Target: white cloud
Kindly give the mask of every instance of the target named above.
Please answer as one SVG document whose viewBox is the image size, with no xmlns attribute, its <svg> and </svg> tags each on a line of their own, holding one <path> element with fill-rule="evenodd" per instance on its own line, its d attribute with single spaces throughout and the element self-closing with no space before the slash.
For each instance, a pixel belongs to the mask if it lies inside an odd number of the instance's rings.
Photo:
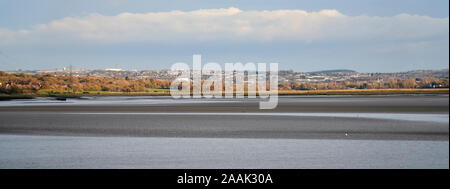
<svg viewBox="0 0 450 189">
<path fill-rule="evenodd" d="M 449 28 L 449 19 L 403 14 L 391 17 L 353 16 L 347 16 L 335 10 L 324 10 L 317 12 L 308 12 L 300 10 L 248 11 L 247 12 L 234 7 L 222 9 L 204 9 L 187 12 L 182 11 L 154 12 L 144 14 L 130 13 L 123 13 L 113 16 L 107 16 L 99 14 L 93 14 L 83 17 L 68 17 L 37 26 L 32 29 L 15 31 L 7 29 L 0 29 L 0 43 L 6 44 L 35 42 L 52 43 L 70 42 L 84 40 L 112 43 L 119 42 L 154 41 L 162 41 L 225 40 L 251 40 L 255 41 L 294 40 L 309 42 L 319 41 L 362 40 L 376 41 L 381 40 L 422 40 L 428 38 L 443 38 L 448 40 Z"/>
</svg>

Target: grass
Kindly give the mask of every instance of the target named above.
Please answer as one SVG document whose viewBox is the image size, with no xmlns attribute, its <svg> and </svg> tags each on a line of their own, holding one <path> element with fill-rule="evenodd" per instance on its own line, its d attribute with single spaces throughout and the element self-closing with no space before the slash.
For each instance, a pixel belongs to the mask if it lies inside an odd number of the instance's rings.
<svg viewBox="0 0 450 189">
<path fill-rule="evenodd" d="M 35 95 L 33 94 L 0 94 L 0 101 L 4 100 L 21 99 L 30 99 L 34 98 Z"/>
<path fill-rule="evenodd" d="M 447 88 L 443 89 L 357 89 L 335 90 L 281 90 L 279 91 L 279 95 L 384 95 L 407 94 L 449 94 L 449 90 L 450 89 Z"/>
<path fill-rule="evenodd" d="M 148 88 L 147 91 L 160 92 L 166 92 L 164 91 L 170 92 L 170 89 L 166 88 L 161 89 L 163 88 Z"/>
</svg>

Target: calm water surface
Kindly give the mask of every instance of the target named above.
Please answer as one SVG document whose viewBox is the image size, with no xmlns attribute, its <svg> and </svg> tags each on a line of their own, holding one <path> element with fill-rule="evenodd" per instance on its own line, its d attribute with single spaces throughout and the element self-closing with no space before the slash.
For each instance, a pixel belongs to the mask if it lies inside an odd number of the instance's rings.
<svg viewBox="0 0 450 189">
<path fill-rule="evenodd" d="M 0 135 L 0 168 L 7 168 L 430 168 L 449 169 L 449 141 L 402 141 L 362 140 L 331 140 L 285 139 L 242 139 L 200 138 L 155 138 L 125 137 L 85 137 Z"/>
</svg>

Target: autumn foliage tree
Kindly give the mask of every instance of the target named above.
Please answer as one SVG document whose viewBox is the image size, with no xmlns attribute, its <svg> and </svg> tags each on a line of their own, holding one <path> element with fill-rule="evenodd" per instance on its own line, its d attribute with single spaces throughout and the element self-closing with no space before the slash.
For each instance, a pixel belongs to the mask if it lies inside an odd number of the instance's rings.
<svg viewBox="0 0 450 189">
<path fill-rule="evenodd" d="M 144 92 L 150 88 L 170 88 L 170 81 L 151 79 L 131 79 L 119 78 L 97 77 L 91 76 L 79 77 L 61 76 L 30 74 L 8 74 L 4 72 L 0 72 L 0 93 L 6 94 L 25 93 L 36 93 L 40 90 L 48 89 L 46 90 L 65 91 L 75 92 L 94 91 L 125 92 Z"/>
</svg>

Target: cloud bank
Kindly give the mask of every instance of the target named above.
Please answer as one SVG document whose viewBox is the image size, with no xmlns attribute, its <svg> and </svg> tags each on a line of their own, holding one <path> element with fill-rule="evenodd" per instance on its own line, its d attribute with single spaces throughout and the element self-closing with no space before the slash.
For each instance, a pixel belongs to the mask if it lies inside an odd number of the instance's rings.
<svg viewBox="0 0 450 189">
<path fill-rule="evenodd" d="M 184 11 L 154 12 L 142 14 L 134 13 L 123 13 L 113 16 L 107 16 L 99 14 L 92 14 L 82 17 L 67 17 L 44 24 L 35 26 L 31 29 L 13 30 L 6 28 L 0 28 L 0 45 L 32 43 L 69 43 L 79 41 L 84 41 L 106 43 L 172 41 L 184 41 L 191 42 L 197 40 L 208 41 L 300 41 L 308 43 L 317 42 L 342 41 L 421 41 L 431 39 L 443 39 L 448 40 L 449 30 L 449 19 L 405 14 L 400 14 L 392 17 L 360 16 L 347 16 L 336 10 L 323 10 L 316 12 L 309 12 L 301 10 L 246 11 L 232 7 L 221 9 L 204 9 L 186 12 Z"/>
</svg>

